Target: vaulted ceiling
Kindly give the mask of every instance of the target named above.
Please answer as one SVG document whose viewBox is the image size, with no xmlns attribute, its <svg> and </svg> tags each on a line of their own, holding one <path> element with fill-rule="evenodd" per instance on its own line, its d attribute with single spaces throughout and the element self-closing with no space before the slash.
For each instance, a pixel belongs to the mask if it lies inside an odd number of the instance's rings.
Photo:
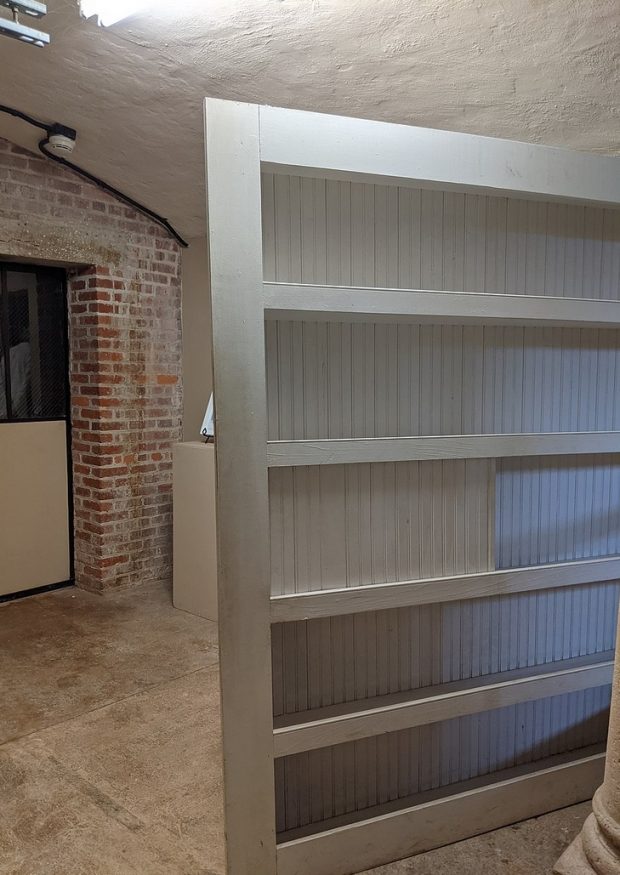
<svg viewBox="0 0 620 875">
<path fill-rule="evenodd" d="M 185 236 L 204 234 L 203 134 L 202 99 L 206 95 L 442 128 L 616 154 L 620 153 L 620 7 L 617 0 L 176 0 L 154 0 L 150 11 L 106 29 L 80 17 L 77 0 L 48 0 L 48 13 L 41 26 L 52 34 L 51 46 L 39 49 L 6 39 L 0 40 L 0 101 L 49 121 L 58 121 L 78 129 L 74 160 L 169 218 Z M 40 134 L 21 122 L 0 115 L 0 135 L 34 150 Z"/>
</svg>

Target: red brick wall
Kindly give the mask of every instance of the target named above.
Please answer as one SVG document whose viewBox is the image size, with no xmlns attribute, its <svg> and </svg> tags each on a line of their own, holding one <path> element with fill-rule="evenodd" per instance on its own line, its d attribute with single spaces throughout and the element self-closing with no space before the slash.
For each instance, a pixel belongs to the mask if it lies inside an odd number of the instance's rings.
<svg viewBox="0 0 620 875">
<path fill-rule="evenodd" d="M 171 446 L 181 438 L 182 387 L 181 382 L 181 321 L 180 250 L 164 229 L 63 168 L 0 140 L 0 257 L 69 264 L 69 313 L 75 553 L 76 583 L 86 588 L 100 590 L 170 577 L 171 570 Z"/>
</svg>

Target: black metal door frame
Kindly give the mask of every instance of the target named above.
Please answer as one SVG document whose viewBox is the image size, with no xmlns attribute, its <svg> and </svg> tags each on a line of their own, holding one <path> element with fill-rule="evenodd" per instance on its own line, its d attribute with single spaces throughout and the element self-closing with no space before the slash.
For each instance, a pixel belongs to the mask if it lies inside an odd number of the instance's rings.
<svg viewBox="0 0 620 875">
<path fill-rule="evenodd" d="M 0 338 L 5 361 L 4 388 L 7 405 L 7 417 L 0 419 L 0 429 L 3 425 L 25 422 L 39 422 L 64 421 L 66 426 L 67 481 L 68 487 L 67 503 L 68 515 L 70 579 L 60 582 L 0 596 L 0 603 L 34 595 L 73 585 L 75 581 L 73 483 L 71 405 L 71 396 L 69 366 L 69 345 L 70 341 L 69 324 L 68 286 L 66 271 L 60 268 L 37 264 L 0 261 Z M 63 291 L 63 336 L 64 416 L 23 418 L 12 416 L 11 401 L 11 386 L 7 273 L 12 270 L 27 273 L 45 272 L 48 276 L 53 277 L 60 283 Z"/>
</svg>

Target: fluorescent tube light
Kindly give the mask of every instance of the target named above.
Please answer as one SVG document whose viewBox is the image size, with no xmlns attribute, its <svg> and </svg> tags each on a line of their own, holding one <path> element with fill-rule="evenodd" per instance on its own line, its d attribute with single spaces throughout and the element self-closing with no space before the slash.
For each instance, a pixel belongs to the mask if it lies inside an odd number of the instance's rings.
<svg viewBox="0 0 620 875">
<path fill-rule="evenodd" d="M 38 18 L 43 17 L 47 11 L 46 5 L 38 0 L 0 0 L 0 5 L 10 10 L 14 13 L 21 14 L 26 14 Z"/>
<path fill-rule="evenodd" d="M 82 15 L 87 18 L 96 15 L 98 19 L 99 24 L 106 27 L 114 24 L 141 11 L 148 6 L 148 0 L 81 0 L 80 5 Z"/>
<path fill-rule="evenodd" d="M 22 24 L 19 20 L 19 15 L 23 14 L 31 18 L 41 19 L 47 12 L 46 5 L 38 0 L 0 0 L 0 8 L 6 8 L 13 14 L 11 19 L 0 16 L 0 35 L 9 37 L 41 47 L 49 44 L 50 40 L 49 34 Z"/>
<path fill-rule="evenodd" d="M 11 37 L 20 41 L 34 45 L 39 47 L 43 47 L 49 44 L 50 40 L 49 34 L 23 25 L 18 22 L 6 19 L 0 17 L 0 35 Z"/>
</svg>

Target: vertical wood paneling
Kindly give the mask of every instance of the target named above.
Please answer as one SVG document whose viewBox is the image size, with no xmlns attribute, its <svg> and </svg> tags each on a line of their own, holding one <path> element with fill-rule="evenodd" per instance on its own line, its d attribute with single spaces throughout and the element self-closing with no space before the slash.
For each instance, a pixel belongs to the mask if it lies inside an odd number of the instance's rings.
<svg viewBox="0 0 620 875">
<path fill-rule="evenodd" d="M 597 455 L 497 460 L 496 497 L 496 564 L 498 568 L 507 568 L 619 554 L 620 550 L 620 460 L 619 456 Z"/>
<path fill-rule="evenodd" d="M 350 640 L 345 637 L 340 643 L 343 666 L 355 666 L 355 681 L 349 689 L 337 680 L 340 669 L 330 668 L 334 641 L 342 634 L 342 618 L 328 618 L 276 625 L 273 636 L 274 676 L 274 716 L 397 692 L 403 692 L 427 686 L 543 664 L 561 659 L 587 655 L 614 649 L 614 626 L 601 622 L 603 607 L 616 615 L 620 590 L 617 581 L 556 590 L 553 598 L 541 603 L 532 618 L 529 596 L 517 600 L 511 595 L 437 605 L 396 609 L 361 615 Z M 562 620 L 555 631 L 553 648 L 548 648 L 547 613 L 558 604 L 562 605 Z M 492 628 L 494 609 L 508 618 L 512 609 L 514 623 L 507 623 L 496 639 L 497 646 L 489 647 L 487 642 L 494 639 Z M 424 629 L 432 624 L 433 611 L 437 617 L 433 634 L 425 637 Z M 544 593 L 534 593 L 532 599 L 540 598 Z M 565 615 L 575 621 L 564 624 Z M 333 642 L 323 653 L 327 640 Z M 297 695 L 288 695 L 295 687 Z M 554 624 L 558 617 L 550 616 Z"/>
<path fill-rule="evenodd" d="M 320 467 L 272 468 L 269 473 L 271 518 L 272 594 L 366 585 L 424 577 L 444 576 L 493 568 L 493 515 L 489 516 L 489 489 L 494 485 L 494 460 L 457 460 Z"/>
<path fill-rule="evenodd" d="M 279 833 L 329 819 L 406 798 L 408 804 L 415 804 L 416 794 L 523 764 L 600 742 L 606 735 L 610 688 L 602 687 L 514 706 L 337 746 L 319 752 L 321 767 L 317 768 L 317 752 L 299 754 L 279 760 L 278 774 L 289 792 L 287 805 L 279 808 L 277 826 Z M 397 769 L 390 755 L 392 749 L 399 753 Z"/>
<path fill-rule="evenodd" d="M 301 592 L 618 553 L 620 462 L 614 457 L 571 458 L 436 462 L 271 469 L 270 474 L 271 569 L 273 593 Z M 270 322 L 266 326 L 268 425 L 270 439 L 327 438 L 620 429 L 620 407 L 616 400 L 620 331 L 507 327 Z M 517 294 L 620 299 L 620 213 L 611 210 L 497 197 L 264 174 L 263 178 L 264 270 L 266 280 Z M 272 634 L 274 714 L 279 715 L 594 653 L 613 647 L 620 585 L 609 583 L 276 625 Z M 277 822 L 280 831 L 321 821 L 601 741 L 605 737 L 609 691 L 603 687 L 284 758 L 275 763 Z"/>
<path fill-rule="evenodd" d="M 266 281 L 307 282 L 500 293 L 620 299 L 620 210 L 559 203 L 548 203 L 510 198 L 263 174 L 264 268 Z"/>
<path fill-rule="evenodd" d="M 620 386 L 620 330 L 435 325 L 268 322 L 266 326 L 267 384 L 270 439 L 365 437 L 412 435 L 610 430 L 620 429 L 620 405 L 616 385 Z"/>
</svg>

